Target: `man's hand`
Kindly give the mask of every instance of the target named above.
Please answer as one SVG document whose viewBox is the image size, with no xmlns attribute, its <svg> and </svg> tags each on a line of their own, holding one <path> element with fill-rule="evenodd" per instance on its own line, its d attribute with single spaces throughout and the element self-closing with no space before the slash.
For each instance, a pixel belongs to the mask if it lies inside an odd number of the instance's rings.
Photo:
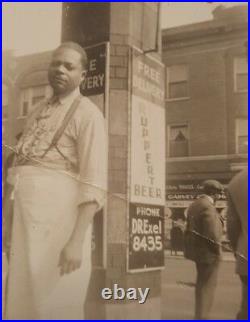
<svg viewBox="0 0 250 322">
<path fill-rule="evenodd" d="M 88 202 L 90 203 L 85 203 L 79 206 L 79 214 L 76 221 L 73 231 L 69 240 L 61 252 L 58 265 L 60 268 L 60 275 L 68 274 L 80 268 L 82 261 L 82 249 L 84 241 L 86 231 L 92 221 L 95 214 L 98 205 L 94 202 Z"/>
<path fill-rule="evenodd" d="M 76 242 L 70 240 L 65 246 L 61 252 L 58 265 L 60 268 L 60 275 L 68 274 L 80 268 L 81 267 L 82 259 L 82 243 Z"/>
</svg>

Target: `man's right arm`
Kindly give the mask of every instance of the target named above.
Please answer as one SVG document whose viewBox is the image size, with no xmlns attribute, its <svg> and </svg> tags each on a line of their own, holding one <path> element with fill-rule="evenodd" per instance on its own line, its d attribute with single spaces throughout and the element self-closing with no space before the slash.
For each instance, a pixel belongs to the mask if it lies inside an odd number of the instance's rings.
<svg viewBox="0 0 250 322">
<path fill-rule="evenodd" d="M 206 207 L 206 209 L 204 209 L 202 218 L 203 220 L 203 236 L 207 239 L 208 243 L 212 250 L 216 253 L 220 253 L 221 233 L 222 229 L 223 228 L 218 226 L 223 224 L 215 217 L 220 215 L 216 213 L 216 209 L 215 208 L 211 206 L 212 207 Z"/>
</svg>

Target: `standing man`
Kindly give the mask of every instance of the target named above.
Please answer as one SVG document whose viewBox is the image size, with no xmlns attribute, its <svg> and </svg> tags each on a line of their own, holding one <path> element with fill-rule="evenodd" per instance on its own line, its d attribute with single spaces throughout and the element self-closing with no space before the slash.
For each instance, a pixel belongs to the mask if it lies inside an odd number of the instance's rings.
<svg viewBox="0 0 250 322">
<path fill-rule="evenodd" d="M 215 201 L 223 191 L 223 187 L 217 180 L 208 180 L 203 183 L 204 189 L 204 195 L 202 195 L 189 206 L 187 213 L 187 226 L 185 234 L 185 257 L 194 261 L 196 265 L 197 275 L 195 294 L 195 319 L 199 320 L 208 319 L 212 304 L 217 281 L 218 270 L 221 253 L 222 223 L 220 216 L 215 207 Z"/>
<path fill-rule="evenodd" d="M 83 307 L 91 271 L 91 237 L 92 221 L 95 214 L 104 205 L 106 185 L 106 138 L 103 115 L 98 109 L 88 98 L 81 96 L 79 86 L 86 76 L 87 58 L 85 51 L 77 43 L 68 42 L 60 45 L 53 53 L 48 74 L 50 84 L 53 90 L 53 95 L 50 99 L 43 102 L 31 113 L 23 134 L 17 145 L 15 166 L 10 169 L 8 179 L 14 187 L 13 195 L 14 201 L 14 217 L 9 268 L 7 303 L 7 319 L 41 319 L 46 320 L 50 319 L 83 320 Z"/>
<path fill-rule="evenodd" d="M 228 197 L 227 228 L 228 236 L 235 254 L 236 258 L 236 273 L 239 274 L 242 286 L 242 298 L 240 310 L 237 315 L 237 319 L 242 320 L 248 320 L 248 169 L 245 169 L 240 173 L 233 178 L 228 187 Z"/>
</svg>

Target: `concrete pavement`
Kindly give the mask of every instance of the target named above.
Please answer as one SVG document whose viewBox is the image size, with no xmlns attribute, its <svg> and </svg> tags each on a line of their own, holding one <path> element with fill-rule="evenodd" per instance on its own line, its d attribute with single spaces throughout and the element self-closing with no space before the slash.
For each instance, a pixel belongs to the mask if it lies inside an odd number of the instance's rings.
<svg viewBox="0 0 250 322">
<path fill-rule="evenodd" d="M 186 320 L 193 319 L 194 303 L 194 292 L 196 273 L 194 263 L 185 259 L 179 252 L 179 256 L 170 256 L 170 254 L 166 253 L 165 264 L 166 262 L 166 267 L 162 274 L 162 306 L 163 314 L 162 318 L 168 320 Z M 218 282 L 210 319 L 230 320 L 234 320 L 240 304 L 241 294 L 241 286 L 238 276 L 234 273 L 235 265 L 233 256 L 229 254 L 225 254 L 224 259 L 221 263 L 219 274 Z"/>
</svg>

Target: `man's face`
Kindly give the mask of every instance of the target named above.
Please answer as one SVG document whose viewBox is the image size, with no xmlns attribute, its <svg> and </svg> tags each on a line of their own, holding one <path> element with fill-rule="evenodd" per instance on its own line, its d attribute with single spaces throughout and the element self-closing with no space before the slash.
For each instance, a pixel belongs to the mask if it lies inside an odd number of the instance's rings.
<svg viewBox="0 0 250 322">
<path fill-rule="evenodd" d="M 59 48 L 54 52 L 49 68 L 48 72 L 48 76 L 50 84 L 54 91 L 54 94 L 59 95 L 65 95 L 71 92 L 78 87 L 83 80 L 86 74 L 86 72 L 83 68 L 81 61 L 81 56 L 78 52 L 73 49 L 69 48 Z"/>
</svg>

